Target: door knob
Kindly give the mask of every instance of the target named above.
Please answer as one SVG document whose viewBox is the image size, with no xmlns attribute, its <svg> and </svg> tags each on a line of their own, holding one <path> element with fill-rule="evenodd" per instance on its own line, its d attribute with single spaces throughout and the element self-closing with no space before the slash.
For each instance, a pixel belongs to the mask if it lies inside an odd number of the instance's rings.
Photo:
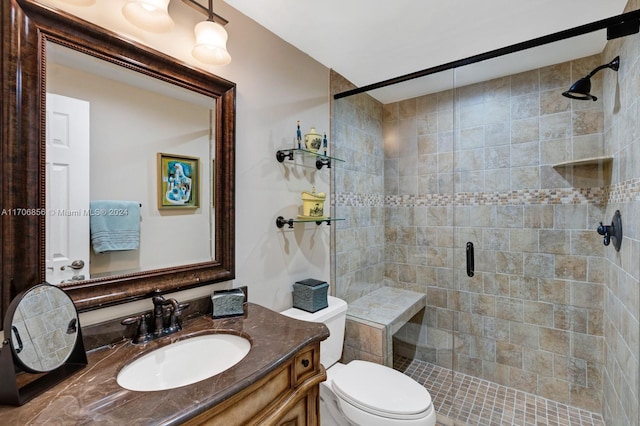
<svg viewBox="0 0 640 426">
<path fill-rule="evenodd" d="M 75 260 L 69 265 L 63 266 L 59 269 L 64 270 L 68 267 L 74 270 L 78 270 L 82 269 L 85 265 L 85 262 L 82 260 Z"/>
</svg>

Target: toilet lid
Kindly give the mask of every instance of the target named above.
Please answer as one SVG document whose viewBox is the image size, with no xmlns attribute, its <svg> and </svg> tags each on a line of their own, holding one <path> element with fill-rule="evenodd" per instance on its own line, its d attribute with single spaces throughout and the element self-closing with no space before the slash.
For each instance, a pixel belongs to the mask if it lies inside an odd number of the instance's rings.
<svg viewBox="0 0 640 426">
<path fill-rule="evenodd" d="M 423 413 L 428 410 L 431 404 L 431 396 L 425 388 L 409 377 L 391 368 L 366 361 L 354 360 L 338 371 L 332 382 L 332 388 L 337 395 L 356 407 L 373 414 L 390 418 L 410 418 Z"/>
</svg>

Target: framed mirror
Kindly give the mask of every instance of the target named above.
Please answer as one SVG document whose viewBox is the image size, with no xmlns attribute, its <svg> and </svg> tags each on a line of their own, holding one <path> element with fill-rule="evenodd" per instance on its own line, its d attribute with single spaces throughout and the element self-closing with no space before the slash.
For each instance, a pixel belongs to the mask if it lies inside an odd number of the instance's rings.
<svg viewBox="0 0 640 426">
<path fill-rule="evenodd" d="M 4 322 L 4 338 L 0 356 L 0 402 L 15 405 L 20 405 L 88 364 L 83 344 L 78 315 L 72 300 L 64 291 L 57 287 L 47 284 L 39 284 L 20 294 L 10 304 Z M 38 375 L 29 380 L 18 380 L 16 370 Z"/>
<path fill-rule="evenodd" d="M 2 80 L 1 151 L 5 162 L 0 174 L 2 193 L 0 212 L 2 243 L 0 248 L 2 304 L 3 312 L 16 294 L 38 283 L 51 282 L 64 289 L 81 311 L 147 297 L 155 291 L 167 292 L 234 279 L 235 84 L 186 64 L 70 15 L 29 0 L 10 0 L 2 3 Z M 58 190 L 62 185 L 52 179 L 48 141 L 55 127 L 47 118 L 47 92 L 89 102 L 96 114 L 90 116 L 89 144 L 97 159 L 90 159 L 88 195 L 90 202 L 103 200 L 135 202 L 139 208 L 132 213 L 139 216 L 139 249 L 103 252 L 93 250 L 86 237 L 82 238 L 91 252 L 85 259 L 66 253 L 56 241 L 61 234 L 66 238 L 80 230 L 87 232 L 87 225 L 79 225 L 78 216 L 91 216 L 91 207 L 73 208 L 65 204 Z M 158 209 L 159 186 L 163 184 L 157 161 L 160 152 L 188 159 L 197 158 L 199 166 L 199 204 L 191 209 Z M 122 92 L 147 89 L 147 105 L 140 110 L 126 112 L 135 102 L 117 96 L 107 101 L 114 112 L 105 123 L 98 119 L 107 115 L 95 92 L 103 92 L 108 83 Z M 194 254 L 184 255 L 178 240 L 198 238 L 199 247 Z M 183 230 L 166 240 L 156 240 L 162 230 Z M 69 75 L 87 77 L 70 92 Z M 160 137 L 169 128 L 189 138 L 177 141 L 179 137 Z M 184 122 L 180 117 L 184 104 L 194 108 Z M 138 174 L 127 181 L 117 177 L 128 169 Z M 117 143 L 127 146 L 129 153 L 111 152 Z M 152 109 L 163 115 L 146 119 Z M 78 185 L 78 180 L 66 182 L 71 190 Z M 106 145 L 97 144 L 100 137 L 112 141 Z M 109 128 L 121 132 L 105 136 Z M 82 87 L 96 89 L 83 94 Z M 125 126 L 122 119 L 132 119 Z M 200 121 L 190 122 L 196 115 Z"/>
</svg>

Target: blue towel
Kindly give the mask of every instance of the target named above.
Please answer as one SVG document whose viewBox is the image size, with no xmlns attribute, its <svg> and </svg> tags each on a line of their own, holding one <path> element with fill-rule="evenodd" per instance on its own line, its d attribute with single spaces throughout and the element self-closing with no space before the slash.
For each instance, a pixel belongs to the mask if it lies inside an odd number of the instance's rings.
<svg viewBox="0 0 640 426">
<path fill-rule="evenodd" d="M 95 254 L 112 251 L 135 250 L 139 248 L 140 230 L 140 206 L 138 202 L 130 201 L 106 200 L 96 200 L 90 202 L 90 209 L 91 213 L 90 220 L 91 240 Z"/>
</svg>

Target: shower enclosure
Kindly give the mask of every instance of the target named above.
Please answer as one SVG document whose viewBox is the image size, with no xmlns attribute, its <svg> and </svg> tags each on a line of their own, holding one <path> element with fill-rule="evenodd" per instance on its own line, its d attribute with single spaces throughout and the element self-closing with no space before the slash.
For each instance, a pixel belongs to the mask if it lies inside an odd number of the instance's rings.
<svg viewBox="0 0 640 426">
<path fill-rule="evenodd" d="M 617 18 L 426 71 L 420 77 L 358 89 L 332 72 L 332 155 L 346 160 L 332 168 L 332 217 L 342 218 L 332 234 L 332 291 L 351 304 L 381 288 L 394 287 L 426 295 L 426 307 L 392 336 L 395 357 L 414 359 L 601 415 L 607 425 L 639 425 L 638 402 L 640 335 L 640 139 L 640 34 L 621 35 L 619 28 L 640 17 L 636 9 Z M 583 90 L 589 75 L 590 95 L 581 100 L 562 96 L 571 87 Z M 623 237 L 604 238 L 619 210 Z M 543 58 L 544 65 L 531 68 L 531 58 Z M 352 356 L 367 358 L 366 347 Z"/>
</svg>

